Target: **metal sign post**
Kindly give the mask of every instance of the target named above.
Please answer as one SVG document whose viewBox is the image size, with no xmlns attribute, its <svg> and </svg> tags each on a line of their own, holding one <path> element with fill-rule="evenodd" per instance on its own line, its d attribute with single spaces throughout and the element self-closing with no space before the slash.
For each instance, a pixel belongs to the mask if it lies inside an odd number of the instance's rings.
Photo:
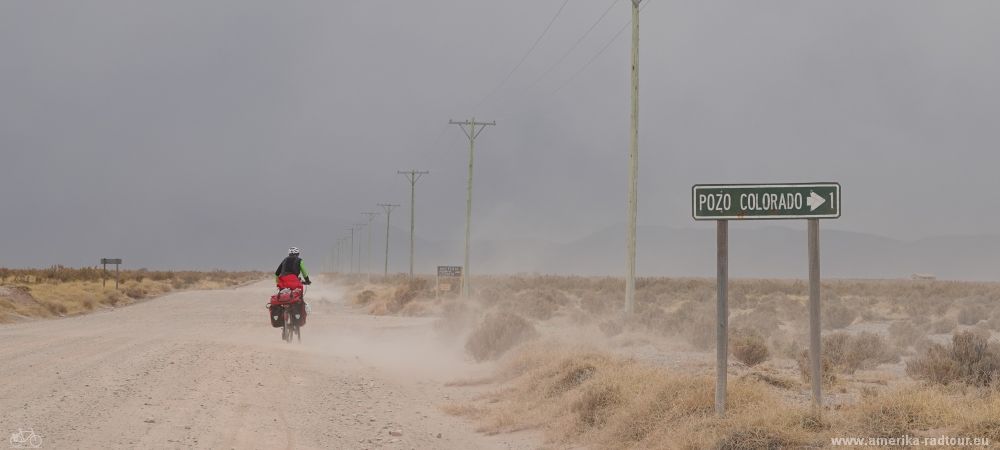
<svg viewBox="0 0 1000 450">
<path fill-rule="evenodd" d="M 122 262 L 122 258 L 101 258 L 101 263 L 103 266 L 104 275 L 102 278 L 102 287 L 106 287 L 106 283 L 107 267 L 108 264 L 114 264 L 116 273 L 116 290 L 119 289 L 120 279 L 120 272 L 119 267 Z"/>
<path fill-rule="evenodd" d="M 716 332 L 717 342 L 717 379 L 715 400 L 717 412 L 720 416 L 724 415 L 726 399 L 728 352 L 728 220 L 717 220 L 717 328 Z"/>
<path fill-rule="evenodd" d="M 735 220 L 808 219 L 809 318 L 810 326 L 810 370 L 813 405 L 817 413 L 822 411 L 821 366 L 821 344 L 819 236 L 819 218 L 840 218 L 841 212 L 840 184 L 836 183 L 794 183 L 790 184 L 746 184 L 696 185 L 692 187 L 692 215 L 695 220 L 715 220 L 717 224 L 717 359 L 716 410 L 721 417 L 725 415 L 728 355 L 728 221 Z"/>
</svg>

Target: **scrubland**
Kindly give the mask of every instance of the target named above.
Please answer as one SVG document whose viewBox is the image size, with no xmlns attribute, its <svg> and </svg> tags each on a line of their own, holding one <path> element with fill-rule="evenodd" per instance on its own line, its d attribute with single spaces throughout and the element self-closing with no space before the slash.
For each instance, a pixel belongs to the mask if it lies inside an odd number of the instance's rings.
<svg viewBox="0 0 1000 450">
<path fill-rule="evenodd" d="M 360 278 L 343 277 L 355 305 L 373 314 L 435 316 L 442 339 L 462 340 L 470 359 L 494 365 L 492 378 L 454 381 L 456 385 L 481 384 L 489 388 L 476 402 L 442 404 L 446 412 L 470 418 L 487 434 L 530 429 L 543 430 L 547 445 L 557 448 L 587 446 L 594 448 L 747 448 L 829 447 L 832 438 L 975 437 L 1000 441 L 1000 284 L 919 280 L 832 280 L 822 283 L 824 409 L 813 410 L 809 391 L 807 283 L 795 280 L 734 280 L 731 284 L 727 415 L 721 419 L 714 412 L 715 356 L 715 280 L 650 278 L 638 280 L 636 314 L 623 316 L 623 280 L 613 278 L 536 276 L 483 277 L 474 279 L 473 299 L 464 300 L 451 293 L 435 295 L 433 278 L 396 276 L 365 282 Z"/>
<path fill-rule="evenodd" d="M 61 266 L 55 266 L 47 269 L 14 269 L 0 268 L 0 322 L 9 322 L 27 318 L 39 318 L 80 314 L 103 308 L 120 306 L 176 290 L 187 289 L 215 289 L 229 287 L 261 278 L 265 275 L 259 272 L 189 271 L 150 271 L 144 269 L 121 271 L 119 289 L 115 289 L 114 271 L 109 271 L 106 287 L 102 282 L 103 271 L 99 268 L 69 268 Z"/>
</svg>

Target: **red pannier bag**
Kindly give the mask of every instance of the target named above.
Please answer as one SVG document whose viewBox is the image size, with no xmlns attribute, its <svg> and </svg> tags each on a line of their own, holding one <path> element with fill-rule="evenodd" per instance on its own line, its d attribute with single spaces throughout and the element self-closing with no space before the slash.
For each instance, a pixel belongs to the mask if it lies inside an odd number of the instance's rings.
<svg viewBox="0 0 1000 450">
<path fill-rule="evenodd" d="M 297 325 L 304 326 L 306 321 L 306 310 L 302 298 L 303 291 L 300 289 L 282 289 L 279 293 L 271 296 L 269 312 L 270 319 L 273 327 L 278 328 L 283 326 L 281 314 L 281 305 L 292 305 L 292 314 L 299 314 L 300 318 L 297 322 Z"/>
</svg>

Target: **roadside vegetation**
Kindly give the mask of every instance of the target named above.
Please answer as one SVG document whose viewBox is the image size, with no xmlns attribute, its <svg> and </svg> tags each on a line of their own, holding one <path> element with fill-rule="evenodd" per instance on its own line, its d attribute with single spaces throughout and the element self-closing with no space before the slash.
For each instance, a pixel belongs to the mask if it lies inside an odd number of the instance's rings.
<svg viewBox="0 0 1000 450">
<path fill-rule="evenodd" d="M 892 437 L 956 435 L 1000 439 L 1000 284 L 919 280 L 831 280 L 823 282 L 822 360 L 825 410 L 818 415 L 810 409 L 807 283 L 795 280 L 734 280 L 730 286 L 729 401 L 725 420 L 714 415 L 715 280 L 651 278 L 637 280 L 636 315 L 623 318 L 623 280 L 608 277 L 516 276 L 475 278 L 473 299 L 465 300 L 452 293 L 434 293 L 434 278 L 395 276 L 366 283 L 362 277 L 341 277 L 356 305 L 373 314 L 437 316 L 437 331 L 451 339 L 463 340 L 470 360 L 497 364 L 494 378 L 480 381 L 494 386 L 474 404 L 444 404 L 445 411 L 477 421 L 482 432 L 495 433 L 538 428 L 555 447 L 634 448 L 772 448 L 830 446 L 830 436 Z"/>
<path fill-rule="evenodd" d="M 216 289 L 229 287 L 262 278 L 264 274 L 260 272 L 190 271 L 151 271 L 144 269 L 121 271 L 119 290 L 115 289 L 114 271 L 109 271 L 106 287 L 102 283 L 103 269 L 94 267 L 76 268 L 54 266 L 46 269 L 16 269 L 0 268 L 0 322 L 11 322 L 27 318 L 41 318 L 73 315 L 85 313 L 101 308 L 117 307 L 177 290 L 190 289 Z"/>
</svg>

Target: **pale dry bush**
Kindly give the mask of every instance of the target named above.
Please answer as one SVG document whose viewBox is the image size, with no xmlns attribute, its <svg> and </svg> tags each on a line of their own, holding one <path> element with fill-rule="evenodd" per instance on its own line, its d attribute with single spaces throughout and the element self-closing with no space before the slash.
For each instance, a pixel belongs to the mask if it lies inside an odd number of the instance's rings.
<svg viewBox="0 0 1000 450">
<path fill-rule="evenodd" d="M 599 323 L 599 328 L 605 336 L 609 337 L 613 337 L 621 334 L 624 330 L 624 323 L 619 320 L 607 320 Z"/>
<path fill-rule="evenodd" d="M 990 329 L 994 331 L 1000 331 L 1000 308 L 996 308 L 992 313 L 989 319 L 987 320 L 985 325 Z"/>
<path fill-rule="evenodd" d="M 932 344 L 922 355 L 907 362 L 906 371 L 911 377 L 939 384 L 947 384 L 960 382 L 978 386 L 987 386 L 1000 384 L 1000 345 L 989 341 L 988 337 L 969 331 L 954 333 L 951 345 Z"/>
<path fill-rule="evenodd" d="M 530 289 L 522 291 L 513 296 L 501 301 L 498 305 L 498 309 L 503 310 L 516 312 L 524 315 L 528 317 L 540 320 L 549 320 L 560 308 L 569 305 L 569 298 L 561 291 L 549 288 L 542 289 Z"/>
<path fill-rule="evenodd" d="M 518 315 L 507 312 L 494 312 L 486 315 L 478 326 L 467 339 L 465 347 L 466 351 L 478 361 L 495 359 L 513 347 L 527 340 L 534 338 L 538 334 L 533 325 Z"/>
<path fill-rule="evenodd" d="M 774 306 L 768 305 L 763 305 L 747 313 L 731 317 L 730 322 L 730 326 L 734 334 L 745 333 L 754 333 L 764 338 L 772 338 L 780 329 L 782 322 L 778 317 L 777 310 Z"/>
<path fill-rule="evenodd" d="M 844 328 L 852 324 L 857 316 L 857 312 L 853 309 L 837 301 L 829 305 L 824 304 L 822 311 L 822 323 L 824 329 L 833 330 Z"/>
<path fill-rule="evenodd" d="M 741 362 L 751 367 L 766 361 L 771 356 L 765 340 L 759 334 L 752 332 L 745 332 L 736 335 L 730 339 L 729 346 L 731 352 L 734 357 Z"/>
<path fill-rule="evenodd" d="M 849 374 L 861 369 L 870 369 L 880 364 L 899 362 L 899 355 L 887 343 L 884 337 L 880 334 L 868 332 L 862 332 L 854 335 L 840 332 L 822 337 L 822 350 L 824 355 L 828 356 L 833 367 L 840 372 Z"/>
<path fill-rule="evenodd" d="M 918 325 L 909 320 L 894 321 L 889 327 L 888 331 L 893 344 L 900 348 L 905 348 L 913 346 L 926 336 L 926 328 Z"/>
<path fill-rule="evenodd" d="M 355 306 L 366 307 L 371 315 L 387 315 L 391 314 L 412 315 L 423 315 L 428 313 L 429 307 L 423 304 L 416 304 L 418 299 L 426 300 L 434 297 L 427 279 L 418 277 L 413 279 L 393 277 L 384 282 L 369 285 L 358 280 L 353 283 L 354 291 L 352 302 Z"/>
<path fill-rule="evenodd" d="M 935 320 L 931 323 L 931 329 L 932 333 L 937 334 L 944 334 L 951 333 L 958 326 L 957 319 L 950 317 L 942 317 Z"/>
<path fill-rule="evenodd" d="M 970 304 L 961 306 L 956 317 L 958 323 L 964 325 L 974 325 L 989 317 L 987 310 L 984 306 L 976 304 Z"/>
</svg>

